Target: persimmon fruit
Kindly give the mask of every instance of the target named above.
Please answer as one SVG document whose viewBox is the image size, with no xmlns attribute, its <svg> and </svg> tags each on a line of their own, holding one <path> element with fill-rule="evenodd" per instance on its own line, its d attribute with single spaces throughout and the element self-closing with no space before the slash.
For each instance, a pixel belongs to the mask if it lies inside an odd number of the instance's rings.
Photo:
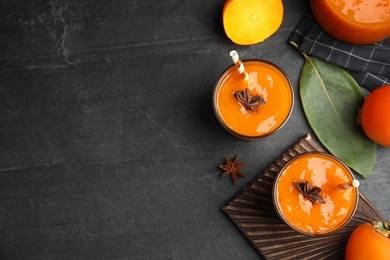
<svg viewBox="0 0 390 260">
<path fill-rule="evenodd" d="M 235 43 L 239 45 L 251 45 L 259 43 L 270 37 L 272 35 L 279 29 L 283 20 L 284 8 L 282 0 L 227 0 L 224 5 L 222 13 L 224 30 L 227 36 Z"/>
<path fill-rule="evenodd" d="M 371 223 L 367 222 L 360 225 L 354 230 L 349 238 L 346 249 L 345 254 L 345 260 L 367 260 L 371 259 L 376 260 L 386 260 L 390 259 L 390 240 L 389 236 L 390 232 L 389 228 L 390 228 L 389 224 L 378 221 L 374 221 Z"/>
<path fill-rule="evenodd" d="M 372 91 L 367 97 L 364 102 L 361 110 L 360 117 L 361 124 L 366 135 L 375 142 L 381 145 L 390 147 L 390 85 L 386 85 L 378 88 Z"/>
</svg>

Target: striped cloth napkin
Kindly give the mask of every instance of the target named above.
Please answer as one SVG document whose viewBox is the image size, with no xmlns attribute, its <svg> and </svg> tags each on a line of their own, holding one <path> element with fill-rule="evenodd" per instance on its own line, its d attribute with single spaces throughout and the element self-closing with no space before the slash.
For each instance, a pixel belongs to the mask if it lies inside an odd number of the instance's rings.
<svg viewBox="0 0 390 260">
<path fill-rule="evenodd" d="M 322 30 L 315 20 L 311 13 L 307 12 L 302 18 L 287 41 L 296 43 L 301 51 L 313 56 L 317 57 L 337 65 L 346 69 L 351 76 L 355 79 L 360 86 L 370 91 L 383 85 L 390 84 L 390 37 L 384 40 L 373 44 L 365 45 L 357 45 L 345 43 L 334 38 Z"/>
</svg>

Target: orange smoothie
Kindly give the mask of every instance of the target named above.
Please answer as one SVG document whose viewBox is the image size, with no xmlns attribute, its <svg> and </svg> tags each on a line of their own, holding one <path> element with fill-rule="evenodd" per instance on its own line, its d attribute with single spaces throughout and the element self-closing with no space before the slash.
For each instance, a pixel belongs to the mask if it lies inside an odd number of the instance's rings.
<svg viewBox="0 0 390 260">
<path fill-rule="evenodd" d="M 310 0 L 311 8 L 316 19 L 323 29 L 331 35 L 336 38 L 343 41 L 354 44 L 367 44 L 376 42 L 384 39 L 390 36 L 390 0 Z"/>
<path fill-rule="evenodd" d="M 343 190 L 338 187 L 339 184 L 347 183 L 353 181 L 354 177 L 348 167 L 335 157 L 321 153 L 308 153 L 297 157 L 286 164 L 278 175 L 275 180 L 273 194 L 274 205 L 279 215 L 286 223 L 299 232 L 309 235 L 317 235 L 333 233 L 348 223 L 357 208 L 359 193 L 357 188 L 351 188 Z M 323 203 L 314 203 L 302 194 L 293 183 L 298 182 L 305 183 L 306 181 L 310 182 L 313 187 L 317 187 L 321 189 L 319 193 L 323 199 Z"/>
<path fill-rule="evenodd" d="M 282 127 L 287 120 L 292 111 L 293 105 L 293 92 L 291 84 L 285 73 L 275 65 L 269 62 L 261 60 L 245 60 L 243 63 L 245 67 L 245 71 L 249 74 L 249 79 L 244 79 L 237 69 L 234 65 L 227 69 L 220 78 L 215 87 L 213 97 L 213 104 L 215 113 L 219 121 L 229 132 L 238 137 L 245 139 L 257 139 L 269 135 Z M 248 89 L 251 96 L 259 96 L 266 102 L 256 107 L 257 112 L 247 108 L 237 100 L 235 93 L 246 90 L 244 89 Z"/>
</svg>

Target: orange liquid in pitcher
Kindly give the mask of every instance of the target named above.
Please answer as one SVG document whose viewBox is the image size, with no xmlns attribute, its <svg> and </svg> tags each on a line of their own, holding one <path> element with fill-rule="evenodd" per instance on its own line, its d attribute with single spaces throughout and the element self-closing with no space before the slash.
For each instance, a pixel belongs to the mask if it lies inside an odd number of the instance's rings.
<svg viewBox="0 0 390 260">
<path fill-rule="evenodd" d="M 323 29 L 331 35 L 336 38 L 343 41 L 354 44 L 367 44 L 376 42 L 384 39 L 390 36 L 390 0 L 310 0 L 311 8 L 316 19 Z"/>
<path fill-rule="evenodd" d="M 234 65 L 224 73 L 217 84 L 214 95 L 214 108 L 219 119 L 224 126 L 229 130 L 239 135 L 246 137 L 259 137 L 267 135 L 278 129 L 284 124 L 291 112 L 293 104 L 293 94 L 290 82 L 283 72 L 268 62 L 257 60 L 244 61 L 245 69 L 249 75 L 249 80 L 244 80 Z M 235 97 L 234 93 L 238 91 L 244 91 L 247 87 L 252 96 L 258 95 L 264 99 L 266 103 L 257 107 L 257 112 L 245 108 Z"/>
<path fill-rule="evenodd" d="M 276 189 L 276 202 L 280 211 L 282 218 L 292 226 L 300 231 L 310 234 L 325 234 L 334 231 L 344 225 L 353 215 L 358 202 L 358 191 L 355 187 L 345 190 L 339 190 L 337 185 L 352 181 L 354 178 L 345 165 L 333 158 L 322 154 L 308 154 L 297 158 L 287 165 L 280 174 L 276 181 L 274 189 Z M 325 200 L 326 204 L 317 203 L 313 204 L 310 200 L 304 197 L 293 184 L 294 181 L 303 182 L 309 181 L 315 187 L 321 188 L 320 194 Z"/>
</svg>

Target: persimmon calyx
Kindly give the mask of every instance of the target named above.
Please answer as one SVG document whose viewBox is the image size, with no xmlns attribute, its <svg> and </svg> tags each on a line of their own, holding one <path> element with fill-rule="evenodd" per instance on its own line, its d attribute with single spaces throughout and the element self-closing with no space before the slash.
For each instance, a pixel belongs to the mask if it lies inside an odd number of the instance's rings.
<svg viewBox="0 0 390 260">
<path fill-rule="evenodd" d="M 361 111 L 363 110 L 359 109 L 358 112 L 357 116 L 356 117 L 356 124 L 361 126 L 362 124 L 361 115 Z"/>
<path fill-rule="evenodd" d="M 390 238 L 390 224 L 385 222 L 377 221 L 372 221 L 372 224 L 374 228 L 378 232 L 384 236 L 388 238 Z"/>
</svg>

